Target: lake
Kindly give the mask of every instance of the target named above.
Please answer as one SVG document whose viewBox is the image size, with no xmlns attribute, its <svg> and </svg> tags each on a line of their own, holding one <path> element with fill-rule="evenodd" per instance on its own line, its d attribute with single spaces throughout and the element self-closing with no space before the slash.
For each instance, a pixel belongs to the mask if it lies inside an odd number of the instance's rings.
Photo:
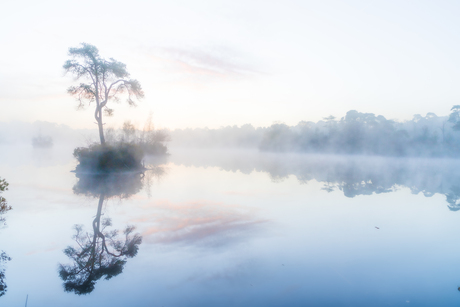
<svg viewBox="0 0 460 307">
<path fill-rule="evenodd" d="M 171 156 L 163 158 L 146 157 L 145 163 L 149 172 L 108 182 L 79 176 L 72 172 L 76 165 L 70 145 L 37 150 L 25 145 L 3 145 L 0 154 L 0 176 L 10 182 L 9 190 L 2 194 L 13 209 L 5 215 L 7 225 L 0 230 L 1 248 L 13 259 L 5 264 L 7 292 L 0 300 L 0 306 L 24 306 L 28 296 L 28 306 L 353 306 L 457 306 L 460 302 L 460 237 L 460 160 L 420 159 L 261 153 L 254 150 L 194 149 L 171 148 Z M 130 241 L 136 233 L 143 237 L 137 252 L 112 271 L 103 271 L 84 295 L 64 291 L 60 264 L 70 266 L 76 261 L 63 252 L 69 245 L 77 251 L 79 244 L 92 241 L 93 222 L 99 213 L 100 220 L 111 218 L 111 225 L 106 225 L 108 239 L 116 228 L 121 244 L 128 242 L 122 231 L 129 225 L 136 227 L 129 235 Z M 114 261 L 122 258 L 112 256 L 100 245 L 105 260 Z M 76 225 L 81 225 L 81 239 L 75 238 Z"/>
</svg>

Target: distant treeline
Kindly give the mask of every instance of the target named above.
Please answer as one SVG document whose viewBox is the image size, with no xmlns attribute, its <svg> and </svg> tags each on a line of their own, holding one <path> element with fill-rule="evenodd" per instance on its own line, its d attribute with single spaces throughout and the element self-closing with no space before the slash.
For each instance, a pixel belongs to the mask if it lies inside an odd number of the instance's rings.
<svg viewBox="0 0 460 307">
<path fill-rule="evenodd" d="M 352 110 L 340 119 L 330 116 L 319 122 L 301 122 L 295 126 L 277 123 L 265 128 L 255 128 L 250 125 L 227 127 L 216 129 L 195 129 L 175 130 L 171 132 L 172 139 L 175 144 L 188 147 L 251 147 L 258 148 L 263 151 L 284 152 L 297 152 L 339 154 L 354 154 L 392 156 L 413 156 L 436 157 L 448 156 L 455 157 L 460 155 L 460 134 L 458 120 L 460 107 L 455 106 L 450 116 L 439 117 L 433 113 L 429 113 L 424 117 L 416 114 L 411 121 L 399 122 L 387 119 L 382 115 L 377 116 L 371 113 L 362 113 Z"/>
<path fill-rule="evenodd" d="M 337 154 L 356 154 L 394 156 L 458 156 L 460 152 L 460 133 L 454 130 L 455 123 L 450 122 L 448 117 L 438 117 L 433 113 L 429 113 L 424 117 L 416 114 L 411 121 L 399 122 L 389 120 L 380 115 L 376 116 L 371 113 L 361 113 L 353 110 L 348 112 L 345 117 L 338 120 L 331 116 L 317 123 L 307 122 L 302 122 L 293 127 L 282 124 L 275 124 L 268 128 L 260 144 L 260 149 L 270 151 L 290 151 L 315 152 Z"/>
</svg>

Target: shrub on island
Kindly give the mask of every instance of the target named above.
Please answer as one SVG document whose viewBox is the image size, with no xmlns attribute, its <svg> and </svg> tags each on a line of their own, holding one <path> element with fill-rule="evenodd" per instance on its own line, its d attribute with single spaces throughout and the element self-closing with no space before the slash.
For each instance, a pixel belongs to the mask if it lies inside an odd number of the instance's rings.
<svg viewBox="0 0 460 307">
<path fill-rule="evenodd" d="M 79 172 L 104 173 L 134 171 L 142 171 L 145 169 L 142 163 L 144 152 L 142 148 L 138 145 L 130 143 L 123 143 L 109 144 L 94 144 L 87 147 L 79 147 L 75 149 L 73 154 L 79 163 L 74 171 Z"/>
</svg>

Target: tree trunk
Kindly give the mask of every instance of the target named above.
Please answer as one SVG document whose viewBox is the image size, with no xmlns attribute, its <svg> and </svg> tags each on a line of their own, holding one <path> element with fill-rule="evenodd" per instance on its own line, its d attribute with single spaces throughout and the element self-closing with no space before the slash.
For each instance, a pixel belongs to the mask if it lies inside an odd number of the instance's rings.
<svg viewBox="0 0 460 307">
<path fill-rule="evenodd" d="M 100 139 L 101 145 L 104 145 L 105 143 L 105 139 L 103 129 L 102 119 L 99 119 L 98 122 L 98 126 Z"/>
<path fill-rule="evenodd" d="M 102 110 L 98 108 L 96 110 L 95 117 L 96 121 L 97 121 L 99 133 L 101 145 L 103 145 L 105 144 L 105 140 L 103 128 L 102 117 Z"/>
</svg>

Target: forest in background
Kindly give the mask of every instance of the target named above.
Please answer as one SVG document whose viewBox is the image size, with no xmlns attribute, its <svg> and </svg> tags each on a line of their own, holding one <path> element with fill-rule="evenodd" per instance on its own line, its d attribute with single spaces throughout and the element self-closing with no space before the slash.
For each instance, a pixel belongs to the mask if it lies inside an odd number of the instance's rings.
<svg viewBox="0 0 460 307">
<path fill-rule="evenodd" d="M 171 136 L 174 145 L 185 147 L 204 147 L 208 148 L 223 147 L 257 148 L 262 151 L 279 152 L 296 152 L 338 154 L 352 154 L 391 156 L 455 157 L 460 155 L 460 134 L 458 121 L 459 117 L 458 112 L 459 108 L 454 107 L 450 116 L 439 116 L 430 112 L 426 116 L 414 115 L 413 120 L 401 122 L 387 119 L 383 116 L 370 113 L 362 113 L 352 110 L 340 119 L 330 116 L 318 122 L 311 122 L 303 121 L 294 126 L 289 126 L 283 123 L 275 123 L 265 128 L 255 128 L 250 125 L 223 127 L 219 129 L 178 129 L 171 132 Z"/>
<path fill-rule="evenodd" d="M 256 149 L 269 152 L 293 152 L 360 155 L 440 157 L 455 157 L 460 156 L 460 129 L 459 118 L 460 107 L 455 105 L 450 116 L 438 116 L 433 113 L 429 113 L 425 116 L 415 115 L 412 120 L 401 122 L 387 119 L 383 116 L 370 113 L 362 113 L 352 110 L 340 119 L 330 116 L 318 122 L 311 122 L 303 121 L 294 126 L 290 126 L 283 123 L 275 123 L 268 127 L 254 127 L 249 124 L 241 126 L 229 126 L 216 129 L 203 128 L 166 130 L 168 129 L 155 130 L 155 139 L 159 137 L 162 143 L 170 141 L 170 147 L 197 148 L 241 148 Z M 17 143 L 30 143 L 31 138 L 39 134 L 48 135 L 53 138 L 55 145 L 69 143 L 84 143 L 97 137 L 97 129 L 86 129 L 76 130 L 67 126 L 44 122 L 36 122 L 32 124 L 19 122 L 0 123 L 0 144 Z M 107 130 L 109 139 L 116 135 L 120 137 L 128 139 L 132 136 L 138 135 L 142 136 L 143 127 L 135 127 L 131 125 L 128 130 L 124 128 Z"/>
<path fill-rule="evenodd" d="M 339 120 L 331 116 L 317 123 L 307 122 L 301 122 L 297 125 L 290 127 L 284 124 L 275 124 L 268 128 L 265 132 L 259 146 L 261 150 L 278 152 L 289 151 L 336 154 L 354 154 L 392 156 L 454 157 L 460 155 L 460 133 L 457 129 L 457 121 L 451 116 L 438 117 L 435 113 L 429 113 L 425 116 L 415 115 L 411 121 L 399 122 L 387 119 L 381 115 L 377 116 L 371 113 L 362 113 L 352 110 Z"/>
</svg>

